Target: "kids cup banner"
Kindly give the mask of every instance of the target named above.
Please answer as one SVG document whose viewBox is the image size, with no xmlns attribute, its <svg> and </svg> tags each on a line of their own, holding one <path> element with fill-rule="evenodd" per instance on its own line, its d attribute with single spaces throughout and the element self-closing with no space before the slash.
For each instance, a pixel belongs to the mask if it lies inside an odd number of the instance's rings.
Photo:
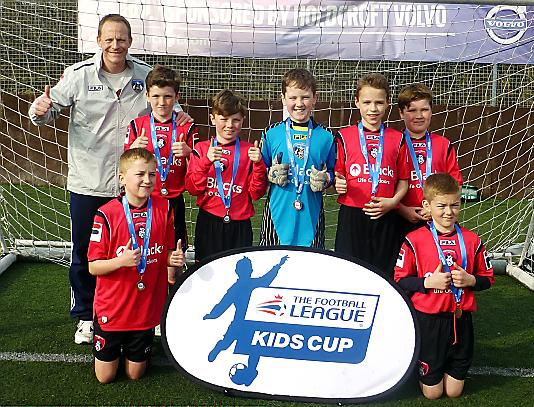
<svg viewBox="0 0 534 407">
<path fill-rule="evenodd" d="M 470 5 L 431 3 L 414 3 L 332 0 L 196 0 L 123 0 L 116 2 L 105 0 L 79 0 L 79 52 L 93 52 L 97 49 L 96 42 L 98 21 L 108 13 L 119 13 L 131 22 L 133 34 L 132 54 L 165 54 L 189 56 L 277 58 L 305 58 L 353 60 L 464 61 L 488 63 L 533 64 L 533 22 L 534 7 L 518 6 Z"/>
<path fill-rule="evenodd" d="M 326 251 L 284 246 L 272 248 L 253 248 L 227 252 L 192 268 L 170 296 L 165 309 L 162 326 L 164 348 L 176 368 L 208 387 L 232 395 L 288 400 L 347 403 L 373 399 L 391 393 L 408 378 L 414 366 L 419 346 L 418 333 L 410 301 L 393 282 L 363 266 Z"/>
</svg>

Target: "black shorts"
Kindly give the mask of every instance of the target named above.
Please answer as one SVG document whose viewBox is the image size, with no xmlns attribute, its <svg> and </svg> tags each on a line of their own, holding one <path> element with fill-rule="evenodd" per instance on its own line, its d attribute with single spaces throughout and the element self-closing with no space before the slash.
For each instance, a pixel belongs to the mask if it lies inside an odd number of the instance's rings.
<svg viewBox="0 0 534 407">
<path fill-rule="evenodd" d="M 388 212 L 379 219 L 373 220 L 359 208 L 341 205 L 338 214 L 338 220 L 335 244 L 335 251 L 344 254 L 360 259 L 376 267 L 387 275 L 393 278 L 394 267 L 399 253 L 400 245 L 399 215 L 392 211 Z"/>
<path fill-rule="evenodd" d="M 96 359 L 101 361 L 110 362 L 116 360 L 122 355 L 131 362 L 143 362 L 149 359 L 151 353 L 154 335 L 154 329 L 138 331 L 103 331 L 98 323 L 98 318 L 94 318 L 94 325 L 93 354 Z"/>
<path fill-rule="evenodd" d="M 232 220 L 228 223 L 224 223 L 223 219 L 207 212 L 199 208 L 195 230 L 194 247 L 195 245 L 195 260 L 200 261 L 209 256 L 217 253 L 236 248 L 252 246 L 253 236 L 252 227 L 250 219 L 244 220 Z"/>
<path fill-rule="evenodd" d="M 169 202 L 170 206 L 174 213 L 174 217 L 175 243 L 178 239 L 182 239 L 182 249 L 185 253 L 188 247 L 188 236 L 186 222 L 185 202 L 182 194 L 174 198 L 169 198 Z"/>
<path fill-rule="evenodd" d="M 421 333 L 421 347 L 419 359 L 419 378 L 422 383 L 429 386 L 437 385 L 443 378 L 445 373 L 458 380 L 464 380 L 471 365 L 473 357 L 474 336 L 471 312 L 463 312 L 462 317 L 456 320 L 456 330 L 457 342 L 454 346 L 454 313 L 428 314 L 416 311 Z"/>
</svg>

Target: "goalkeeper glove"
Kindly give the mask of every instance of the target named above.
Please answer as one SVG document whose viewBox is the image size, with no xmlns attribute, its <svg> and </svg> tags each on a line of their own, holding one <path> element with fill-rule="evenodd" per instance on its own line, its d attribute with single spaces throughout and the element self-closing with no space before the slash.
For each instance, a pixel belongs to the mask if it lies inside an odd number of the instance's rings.
<svg viewBox="0 0 534 407">
<path fill-rule="evenodd" d="M 313 192 L 323 192 L 330 183 L 330 177 L 328 173 L 326 164 L 323 164 L 322 170 L 317 170 L 312 164 L 311 168 L 310 183 L 310 187 Z"/>
<path fill-rule="evenodd" d="M 274 159 L 270 168 L 268 172 L 268 180 L 272 183 L 277 185 L 281 187 L 285 187 L 288 183 L 288 175 L 289 165 L 286 163 L 279 163 L 281 160 L 281 154 L 278 154 Z"/>
</svg>

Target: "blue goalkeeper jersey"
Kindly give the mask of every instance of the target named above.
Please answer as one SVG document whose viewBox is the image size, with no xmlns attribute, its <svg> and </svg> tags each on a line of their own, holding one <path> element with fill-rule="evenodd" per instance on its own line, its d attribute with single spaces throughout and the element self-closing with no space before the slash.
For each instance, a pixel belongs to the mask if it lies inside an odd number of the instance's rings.
<svg viewBox="0 0 534 407">
<path fill-rule="evenodd" d="M 304 182 L 300 199 L 303 205 L 302 210 L 295 210 L 294 203 L 297 198 L 297 191 L 292 174 L 289 153 L 294 156 L 296 166 L 303 169 L 308 133 L 308 125 L 290 122 L 290 139 L 292 151 L 288 152 L 286 137 L 286 122 L 275 123 L 268 128 L 262 136 L 262 157 L 268 169 L 271 165 L 276 156 L 279 163 L 286 163 L 290 166 L 288 178 L 289 182 L 284 188 L 271 183 L 268 197 L 272 220 L 277 234 L 282 245 L 311 246 L 315 235 L 323 198 L 323 192 L 313 192 L 310 187 L 309 179 L 312 165 L 320 171 L 325 163 L 331 180 L 334 179 L 334 166 L 336 156 L 334 138 L 331 132 L 312 120 L 313 129 L 311 135 L 309 154 L 305 169 Z"/>
</svg>

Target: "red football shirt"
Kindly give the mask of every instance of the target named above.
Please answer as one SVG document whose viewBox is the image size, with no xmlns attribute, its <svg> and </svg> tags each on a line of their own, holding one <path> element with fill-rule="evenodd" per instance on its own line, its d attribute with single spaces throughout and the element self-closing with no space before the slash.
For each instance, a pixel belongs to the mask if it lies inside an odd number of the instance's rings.
<svg viewBox="0 0 534 407">
<path fill-rule="evenodd" d="M 440 261 L 434 239 L 428 226 L 424 226 L 408 234 L 401 248 L 395 268 L 394 278 L 396 282 L 409 277 L 417 277 L 422 279 L 434 272 Z M 466 272 L 476 276 L 487 277 L 491 285 L 494 281 L 493 270 L 488 255 L 479 237 L 473 231 L 461 228 L 466 248 L 467 262 Z M 414 292 L 411 299 L 416 309 L 422 312 L 433 314 L 444 312 L 453 312 L 456 308 L 456 303 L 451 290 L 426 289 L 425 292 Z M 454 231 L 447 234 L 438 234 L 438 240 L 449 266 L 454 262 L 459 265 L 463 263 L 457 233 Z M 476 303 L 474 293 L 471 288 L 465 288 L 461 299 L 460 308 L 466 311 L 476 311 Z"/>
<path fill-rule="evenodd" d="M 347 193 L 339 195 L 337 202 L 347 206 L 363 208 L 370 200 L 372 184 L 368 167 L 364 156 L 361 152 L 358 126 L 354 125 L 349 127 L 341 129 L 336 136 L 337 142 L 337 156 L 335 171 L 345 176 L 347 183 Z M 384 145 L 378 186 L 376 196 L 390 198 L 394 196 L 396 185 L 399 179 L 409 179 L 409 172 L 406 157 L 406 151 L 402 133 L 396 130 L 386 127 L 384 133 Z M 378 149 L 379 131 L 364 130 L 370 165 L 374 166 L 376 162 L 376 153 Z"/>
<path fill-rule="evenodd" d="M 457 180 L 460 185 L 462 185 L 462 176 L 458 165 L 457 158 L 454 148 L 448 139 L 440 135 L 432 133 L 430 134 L 432 145 L 432 173 L 447 173 Z M 406 147 L 407 153 L 408 166 L 410 171 L 409 188 L 407 193 L 401 201 L 403 205 L 411 207 L 421 207 L 423 198 L 423 191 L 419 182 L 409 150 Z M 426 163 L 427 159 L 426 142 L 426 137 L 419 139 L 411 138 L 417 160 L 421 173 L 424 182 L 426 178 Z"/>
<path fill-rule="evenodd" d="M 251 218 L 254 214 L 253 201 L 260 199 L 265 194 L 268 185 L 266 167 L 262 159 L 259 163 L 253 163 L 248 156 L 248 149 L 254 145 L 246 141 L 240 140 L 240 158 L 237 172 L 232 190 L 232 196 L 229 214 L 232 220 L 245 220 Z M 226 210 L 218 190 L 214 163 L 207 158 L 207 153 L 210 146 L 210 140 L 197 143 L 191 155 L 186 178 L 186 188 L 192 195 L 197 196 L 197 206 L 218 217 L 226 216 Z M 236 143 L 232 142 L 224 145 L 219 144 L 223 149 L 223 156 L 221 161 L 223 167 L 222 176 L 224 194 L 228 193 L 232 177 Z"/>
<path fill-rule="evenodd" d="M 173 155 L 173 160 L 171 165 L 165 182 L 162 182 L 159 172 L 156 177 L 156 183 L 153 194 L 168 198 L 173 198 L 178 196 L 184 192 L 185 188 L 185 176 L 187 169 L 187 157 L 177 157 Z M 125 142 L 124 149 L 129 149 L 131 145 L 141 134 L 142 129 L 145 129 L 145 135 L 148 139 L 148 146 L 145 148 L 153 154 L 154 150 L 151 133 L 150 124 L 150 114 L 137 118 L 130 122 Z M 166 167 L 172 143 L 172 120 L 162 123 L 155 120 L 156 137 L 160 152 L 163 167 Z M 188 123 L 182 126 L 177 125 L 176 132 L 176 141 L 179 141 L 181 136 L 189 147 L 193 148 L 196 141 L 199 137 L 197 127 L 192 123 Z M 168 190 L 168 195 L 161 195 L 160 191 L 163 186 Z"/>
<path fill-rule="evenodd" d="M 168 250 L 173 250 L 176 244 L 174 240 L 173 215 L 167 200 L 157 197 L 152 197 L 152 226 L 147 264 L 143 279 L 146 287 L 142 292 L 136 288 L 140 278 L 136 267 L 123 267 L 109 274 L 97 277 L 94 301 L 94 312 L 103 331 L 123 331 L 151 329 L 159 324 L 167 294 L 167 260 Z M 121 255 L 130 237 L 122 203 L 120 197 L 102 206 L 95 215 L 88 253 L 88 261 L 111 259 Z M 135 229 L 139 246 L 142 247 L 146 224 L 147 209 L 146 204 L 138 208 L 130 206 Z"/>
</svg>

